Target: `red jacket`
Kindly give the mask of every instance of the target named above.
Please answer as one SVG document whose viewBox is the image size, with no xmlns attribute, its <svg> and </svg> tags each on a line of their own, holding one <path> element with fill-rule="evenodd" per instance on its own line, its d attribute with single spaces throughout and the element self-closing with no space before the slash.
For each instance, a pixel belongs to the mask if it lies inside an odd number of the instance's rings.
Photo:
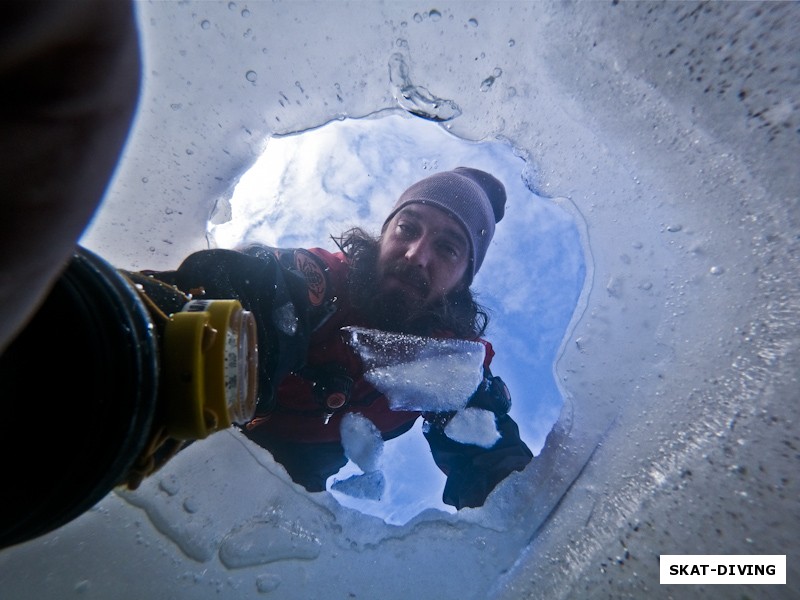
<svg viewBox="0 0 800 600">
<path fill-rule="evenodd" d="M 344 339 L 340 330 L 346 326 L 366 326 L 364 320 L 350 305 L 346 284 L 349 266 L 342 252 L 333 254 L 323 249 L 313 248 L 308 251 L 323 261 L 324 267 L 311 261 L 303 251 L 294 251 L 296 263 L 309 280 L 309 302 L 315 302 L 327 297 L 336 297 L 336 311 L 328 320 L 312 333 L 307 358 L 307 367 L 298 374 L 288 374 L 277 387 L 276 404 L 272 413 L 256 425 L 275 436 L 296 441 L 311 442 L 340 441 L 340 421 L 347 412 L 357 412 L 367 417 L 389 440 L 394 432 L 402 432 L 422 414 L 418 411 L 402 411 L 390 410 L 388 399 L 364 379 L 364 369 L 357 354 Z M 323 398 L 315 395 L 314 388 L 321 384 L 314 380 L 314 375 L 324 371 L 325 365 L 335 365 L 343 367 L 345 375 L 353 381 L 348 402 L 330 414 Z M 488 367 L 494 354 L 489 343 L 482 340 L 486 348 L 484 366 Z"/>
</svg>

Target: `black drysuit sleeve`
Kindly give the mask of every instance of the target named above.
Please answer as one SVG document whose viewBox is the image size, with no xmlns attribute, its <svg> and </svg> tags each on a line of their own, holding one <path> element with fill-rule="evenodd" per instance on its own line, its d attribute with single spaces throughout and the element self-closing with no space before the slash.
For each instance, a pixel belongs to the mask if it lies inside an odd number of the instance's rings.
<svg viewBox="0 0 800 600">
<path fill-rule="evenodd" d="M 186 258 L 176 271 L 146 271 L 140 274 L 178 288 L 182 292 L 201 299 L 234 299 L 239 301 L 245 310 L 251 311 L 256 319 L 259 363 L 259 386 L 257 414 L 264 414 L 273 408 L 275 389 L 286 374 L 299 369 L 304 365 L 308 349 L 310 334 L 314 327 L 317 316 L 308 299 L 308 284 L 302 273 L 279 260 L 274 253 L 263 251 L 254 256 L 231 250 L 216 249 L 197 252 Z"/>
<path fill-rule="evenodd" d="M 436 463 L 447 476 L 446 484 L 443 493 L 443 502 L 457 508 L 482 506 L 493 489 L 512 472 L 522 470 L 532 460 L 533 454 L 520 437 L 518 426 L 508 414 L 511 403 L 507 388 L 500 378 L 492 375 L 487 368 L 486 379 L 467 404 L 468 407 L 483 408 L 494 413 L 497 430 L 501 437 L 491 448 L 485 448 L 477 445 L 461 443 L 449 438 L 445 433 L 446 425 L 455 413 L 426 415 L 426 422 L 423 430 Z"/>
</svg>

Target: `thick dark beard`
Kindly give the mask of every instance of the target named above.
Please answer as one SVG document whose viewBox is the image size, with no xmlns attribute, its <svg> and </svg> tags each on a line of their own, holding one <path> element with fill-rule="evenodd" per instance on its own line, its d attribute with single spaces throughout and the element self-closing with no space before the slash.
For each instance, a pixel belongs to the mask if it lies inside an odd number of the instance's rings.
<svg viewBox="0 0 800 600">
<path fill-rule="evenodd" d="M 408 294 L 400 290 L 393 289 L 391 290 L 374 292 L 369 303 L 365 308 L 365 315 L 373 327 L 381 330 L 425 336 L 434 334 L 442 325 L 434 309 L 422 307 Z M 372 290 L 376 289 L 373 285 Z"/>
<path fill-rule="evenodd" d="M 358 228 L 345 233 L 336 241 L 351 262 L 348 286 L 352 307 L 365 317 L 370 327 L 382 330 L 424 336 L 448 333 L 466 339 L 474 338 L 483 334 L 488 324 L 488 316 L 485 310 L 477 304 L 468 288 L 450 294 L 440 301 L 433 303 L 424 303 L 412 295 L 396 289 L 379 290 L 378 267 L 379 241 Z"/>
</svg>

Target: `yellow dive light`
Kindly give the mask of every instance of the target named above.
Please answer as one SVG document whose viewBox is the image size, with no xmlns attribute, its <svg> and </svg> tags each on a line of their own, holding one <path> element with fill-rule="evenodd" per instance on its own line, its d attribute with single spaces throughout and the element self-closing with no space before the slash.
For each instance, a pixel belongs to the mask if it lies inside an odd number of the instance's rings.
<svg viewBox="0 0 800 600">
<path fill-rule="evenodd" d="M 0 357 L 3 415 L 0 421 L 0 453 L 6 457 L 4 507 L 0 515 L 0 548 L 23 542 L 60 527 L 86 511 L 114 489 L 123 486 L 133 489 L 164 465 L 191 440 L 200 440 L 219 430 L 249 421 L 256 410 L 258 355 L 256 320 L 236 299 L 196 300 L 170 286 L 142 275 L 120 271 L 89 250 L 78 246 L 53 288 L 31 320 Z"/>
<path fill-rule="evenodd" d="M 255 320 L 251 312 L 243 310 L 240 302 L 233 300 L 192 300 L 186 304 L 181 312 L 171 315 L 164 328 L 162 343 L 162 391 L 166 404 L 166 429 L 171 437 L 187 440 L 203 439 L 215 431 L 229 427 L 233 424 L 243 424 L 252 418 L 256 407 L 257 353 Z"/>
</svg>

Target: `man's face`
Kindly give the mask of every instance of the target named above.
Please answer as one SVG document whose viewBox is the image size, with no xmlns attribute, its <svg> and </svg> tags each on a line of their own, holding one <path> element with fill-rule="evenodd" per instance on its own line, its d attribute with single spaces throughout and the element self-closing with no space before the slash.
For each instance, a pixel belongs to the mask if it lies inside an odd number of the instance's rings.
<svg viewBox="0 0 800 600">
<path fill-rule="evenodd" d="M 470 258 L 470 246 L 467 236 L 460 224 L 444 211 L 431 206 L 415 203 L 403 208 L 390 220 L 381 238 L 377 266 L 380 292 L 403 292 L 415 305 L 424 306 L 442 298 L 452 291 L 463 285 Z"/>
</svg>

